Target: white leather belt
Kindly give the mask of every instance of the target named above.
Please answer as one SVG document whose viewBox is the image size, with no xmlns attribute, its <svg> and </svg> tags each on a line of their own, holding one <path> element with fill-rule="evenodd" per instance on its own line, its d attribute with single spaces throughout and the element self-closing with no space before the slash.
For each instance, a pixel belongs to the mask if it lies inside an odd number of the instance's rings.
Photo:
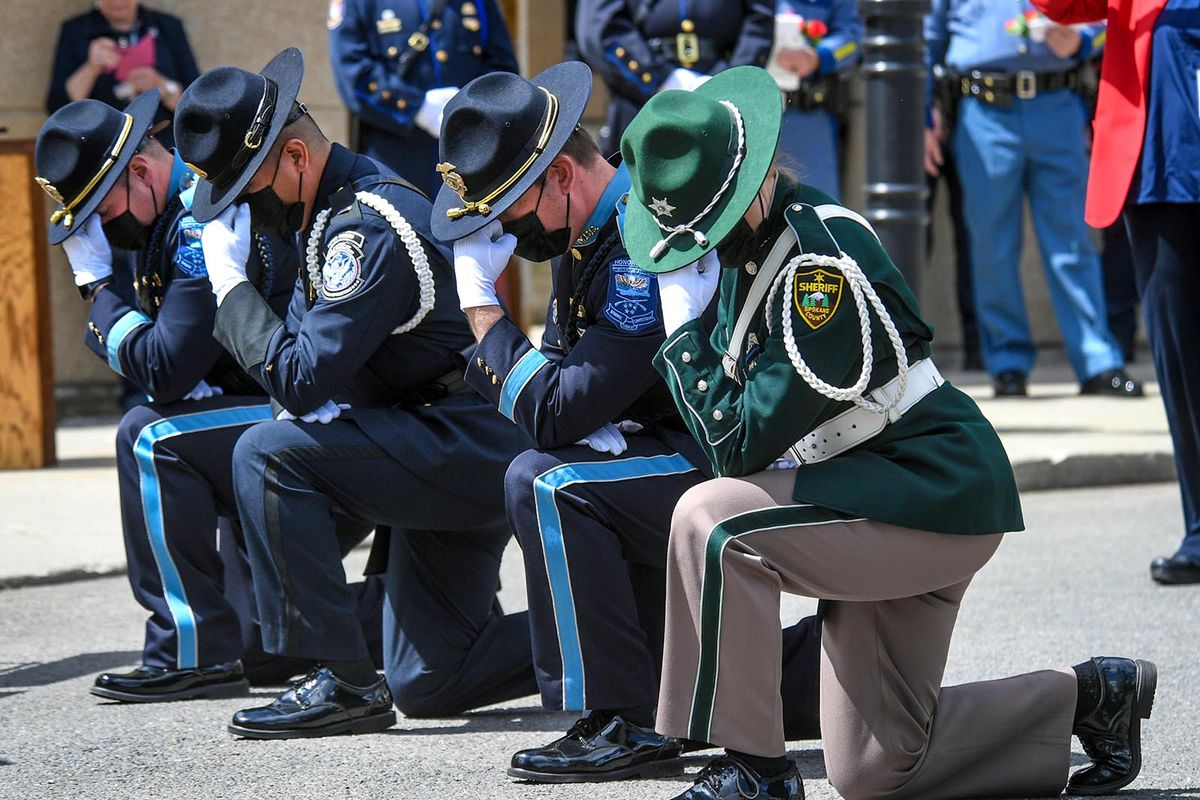
<svg viewBox="0 0 1200 800">
<path fill-rule="evenodd" d="M 878 435 L 888 423 L 896 421 L 926 396 L 944 383 L 944 379 L 930 358 L 912 364 L 908 373 L 906 390 L 896 405 L 886 414 L 875 413 L 856 406 L 832 418 L 800 439 L 781 458 L 790 458 L 801 464 L 812 464 L 834 457 Z M 866 394 L 866 398 L 885 405 L 897 394 L 899 381 L 898 377 Z"/>
</svg>

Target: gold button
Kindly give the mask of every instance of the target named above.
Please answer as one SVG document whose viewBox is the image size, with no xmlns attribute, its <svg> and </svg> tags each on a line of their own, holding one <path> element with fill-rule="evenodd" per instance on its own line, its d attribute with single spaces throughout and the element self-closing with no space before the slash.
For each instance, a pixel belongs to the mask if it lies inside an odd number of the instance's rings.
<svg viewBox="0 0 1200 800">
<path fill-rule="evenodd" d="M 484 361 L 481 357 L 477 357 L 477 365 L 480 367 L 486 366 Z"/>
<path fill-rule="evenodd" d="M 433 20 L 430 25 L 432 30 L 439 30 L 442 26 L 442 20 Z"/>
<path fill-rule="evenodd" d="M 652 77 L 650 73 L 647 72 L 642 74 L 641 78 L 643 82 L 648 84 L 652 81 Z"/>
<path fill-rule="evenodd" d="M 368 90 L 373 93 L 378 90 L 378 83 L 373 81 L 368 84 Z"/>
<path fill-rule="evenodd" d="M 719 421 L 723 419 L 723 411 L 717 409 L 712 412 L 712 416 L 714 420 Z"/>
<path fill-rule="evenodd" d="M 994 101 L 994 94 L 991 90 L 984 93 L 985 100 L 990 103 Z"/>
<path fill-rule="evenodd" d="M 690 352 L 684 351 L 681 356 L 681 360 L 686 363 L 690 363 L 692 359 Z"/>
<path fill-rule="evenodd" d="M 273 371 L 273 363 L 267 363 L 265 367 L 265 372 L 269 372 Z"/>
<path fill-rule="evenodd" d="M 617 47 L 614 52 L 618 58 L 623 58 L 626 54 L 626 50 L 622 47 Z"/>
<path fill-rule="evenodd" d="M 702 379 L 697 382 L 696 388 L 700 391 L 705 392 L 708 388 L 708 382 Z"/>
<path fill-rule="evenodd" d="M 472 47 L 472 53 L 477 56 L 482 55 L 483 51 L 482 47 L 478 44 Z"/>
<path fill-rule="evenodd" d="M 396 107 L 401 110 L 405 110 L 408 106 L 408 102 L 402 98 L 396 101 Z"/>
<path fill-rule="evenodd" d="M 380 94 L 381 98 L 385 101 L 390 100 L 392 96 L 391 90 L 385 90 Z"/>
<path fill-rule="evenodd" d="M 638 68 L 638 62 L 631 59 L 628 63 L 630 69 L 636 71 Z"/>
<path fill-rule="evenodd" d="M 491 382 L 494 386 L 495 385 L 499 383 L 498 377 L 497 376 L 493 374 L 491 377 Z"/>
<path fill-rule="evenodd" d="M 393 58 L 398 55 L 398 47 L 392 46 L 387 49 L 387 56 Z"/>
<path fill-rule="evenodd" d="M 752 275 L 756 275 L 758 267 L 756 263 L 752 261 L 746 262 L 745 268 L 748 274 Z"/>
<path fill-rule="evenodd" d="M 685 19 L 681 21 L 681 27 L 682 31 L 686 33 L 690 33 L 695 30 L 695 26 L 693 22 L 689 19 Z"/>
<path fill-rule="evenodd" d="M 439 62 L 443 63 L 447 62 L 449 57 L 447 52 L 443 50 L 439 50 L 436 54 L 436 57 Z"/>
</svg>

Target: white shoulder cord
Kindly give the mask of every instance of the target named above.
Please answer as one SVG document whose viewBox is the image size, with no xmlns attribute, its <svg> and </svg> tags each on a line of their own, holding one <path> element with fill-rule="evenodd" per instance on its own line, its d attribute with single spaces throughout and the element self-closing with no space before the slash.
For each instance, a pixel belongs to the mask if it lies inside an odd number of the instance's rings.
<svg viewBox="0 0 1200 800">
<path fill-rule="evenodd" d="M 419 308 L 412 318 L 392 331 L 393 335 L 406 333 L 416 327 L 435 306 L 435 290 L 433 277 L 427 256 L 417 235 L 411 226 L 387 200 L 376 194 L 362 191 L 355 194 L 358 201 L 379 213 L 391 226 L 404 244 L 417 276 L 419 284 Z M 306 250 L 306 265 L 311 284 L 315 287 L 319 295 L 323 296 L 323 286 L 322 269 L 319 263 L 319 251 L 325 229 L 332 211 L 327 208 L 321 211 L 314 220 Z"/>
<path fill-rule="evenodd" d="M 781 313 L 785 347 L 792 365 L 809 386 L 822 395 L 836 401 L 849 401 L 869 411 L 877 413 L 887 413 L 897 406 L 906 389 L 909 364 L 904 345 L 890 316 L 870 283 L 855 260 L 843 252 L 840 257 L 803 253 L 793 258 L 778 274 L 768 294 L 765 309 L 768 332 L 771 328 L 773 298 L 782 286 L 784 300 Z M 861 373 L 856 383 L 849 387 L 835 387 L 820 379 L 809 367 L 800 353 L 795 341 L 788 299 L 797 271 L 802 266 L 826 267 L 842 273 L 850 285 L 859 317 L 863 352 L 863 364 Z M 898 364 L 898 390 L 883 404 L 866 399 L 862 394 L 870 382 L 873 366 L 873 350 L 868 305 L 868 301 L 882 323 L 895 351 Z"/>
</svg>

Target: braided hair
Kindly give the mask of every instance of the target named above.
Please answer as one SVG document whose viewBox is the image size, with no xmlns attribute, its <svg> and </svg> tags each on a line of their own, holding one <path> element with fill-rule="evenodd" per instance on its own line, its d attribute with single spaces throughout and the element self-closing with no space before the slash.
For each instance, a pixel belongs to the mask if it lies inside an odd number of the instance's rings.
<svg viewBox="0 0 1200 800">
<path fill-rule="evenodd" d="M 582 336 L 579 329 L 580 310 L 585 303 L 595 277 L 601 268 L 607 264 L 611 253 L 621 242 L 619 230 L 615 230 L 598 243 L 595 251 L 585 264 L 583 270 L 575 284 L 567 311 L 563 334 L 563 347 L 568 353 Z"/>
</svg>

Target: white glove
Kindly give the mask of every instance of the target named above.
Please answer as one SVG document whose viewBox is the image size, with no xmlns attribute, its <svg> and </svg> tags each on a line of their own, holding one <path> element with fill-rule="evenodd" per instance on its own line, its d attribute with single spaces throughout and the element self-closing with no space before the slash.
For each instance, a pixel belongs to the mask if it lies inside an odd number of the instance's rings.
<svg viewBox="0 0 1200 800">
<path fill-rule="evenodd" d="M 313 411 L 302 415 L 298 418 L 300 422 L 309 423 L 318 422 L 322 424 L 327 424 L 339 416 L 343 410 L 350 408 L 350 404 L 336 404 L 331 401 L 326 401 Z M 282 421 L 298 420 L 296 416 L 284 409 L 277 415 L 276 419 Z"/>
<path fill-rule="evenodd" d="M 494 220 L 485 227 L 453 243 L 454 265 L 460 307 L 464 309 L 481 306 L 499 305 L 494 284 L 505 268 L 517 245 L 517 240 L 513 235 L 503 233 L 503 226 L 498 220 Z"/>
<path fill-rule="evenodd" d="M 619 455 L 627 449 L 628 445 L 620 429 L 612 423 L 606 423 L 591 434 L 576 442 L 577 445 L 585 445 L 598 452 Z"/>
<path fill-rule="evenodd" d="M 219 386 L 210 386 L 207 382 L 202 379 L 196 386 L 183 397 L 184 400 L 202 400 L 217 396 L 223 395 L 223 389 Z"/>
<path fill-rule="evenodd" d="M 459 91 L 459 87 L 444 87 L 428 90 L 414 120 L 415 124 L 436 139 L 440 138 L 440 134 L 443 112 L 446 105 Z"/>
<path fill-rule="evenodd" d="M 661 85 L 657 91 L 679 90 L 692 91 L 707 82 L 711 76 L 683 68 L 675 68 Z"/>
<path fill-rule="evenodd" d="M 108 277 L 112 276 L 112 252 L 111 247 L 104 234 L 99 213 L 93 213 L 88 218 L 83 228 L 65 240 L 62 245 L 74 274 L 74 281 L 77 286 L 83 286 Z"/>
<path fill-rule="evenodd" d="M 721 270 L 716 250 L 712 249 L 698 261 L 676 271 L 660 274 L 658 279 L 664 326 L 668 337 L 682 325 L 701 316 L 716 292 L 719 283 Z"/>
<path fill-rule="evenodd" d="M 233 287 L 239 283 L 247 281 L 246 269 L 251 247 L 250 211 L 247 204 L 236 204 L 227 208 L 217 217 L 205 225 L 201 239 L 207 272 L 218 306 Z"/>
</svg>

